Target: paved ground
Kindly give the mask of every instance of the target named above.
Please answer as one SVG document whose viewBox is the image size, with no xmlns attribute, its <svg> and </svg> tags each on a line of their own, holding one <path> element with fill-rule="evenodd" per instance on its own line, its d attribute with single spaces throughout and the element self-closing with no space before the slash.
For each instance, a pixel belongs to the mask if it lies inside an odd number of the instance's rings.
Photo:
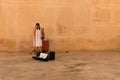
<svg viewBox="0 0 120 80">
<path fill-rule="evenodd" d="M 54 61 L 50 61 L 46 62 L 33 60 L 31 57 L 31 55 L 29 55 L 26 53 L 14 53 L 0 52 L 0 80 L 120 80 L 120 52 L 116 51 L 105 51 L 101 52 L 71 52 L 67 53 L 61 52 L 56 52 L 56 60 Z"/>
</svg>

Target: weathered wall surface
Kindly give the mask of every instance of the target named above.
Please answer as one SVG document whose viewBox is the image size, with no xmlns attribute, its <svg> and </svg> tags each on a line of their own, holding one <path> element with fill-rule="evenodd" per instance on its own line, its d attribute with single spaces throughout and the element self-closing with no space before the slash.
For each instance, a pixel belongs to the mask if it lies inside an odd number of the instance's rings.
<svg viewBox="0 0 120 80">
<path fill-rule="evenodd" d="M 118 0 L 0 0 L 0 51 L 23 51 L 32 49 L 33 41 L 33 29 L 37 21 L 38 22 L 39 22 L 44 29 L 46 34 L 46 38 L 48 38 L 50 42 L 50 49 L 53 50 L 120 50 L 120 1 Z"/>
</svg>

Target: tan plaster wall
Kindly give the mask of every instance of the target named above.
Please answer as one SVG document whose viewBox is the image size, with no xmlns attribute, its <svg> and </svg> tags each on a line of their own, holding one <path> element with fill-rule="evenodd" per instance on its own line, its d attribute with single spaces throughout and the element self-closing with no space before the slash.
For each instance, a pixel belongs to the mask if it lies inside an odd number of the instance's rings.
<svg viewBox="0 0 120 80">
<path fill-rule="evenodd" d="M 33 39 L 33 29 L 35 25 L 36 22 L 39 22 L 41 25 L 41 27 L 45 28 L 46 38 L 48 38 L 50 42 L 50 50 L 120 50 L 120 1 L 118 0 L 0 0 L 0 51 L 23 51 L 32 49 Z"/>
</svg>

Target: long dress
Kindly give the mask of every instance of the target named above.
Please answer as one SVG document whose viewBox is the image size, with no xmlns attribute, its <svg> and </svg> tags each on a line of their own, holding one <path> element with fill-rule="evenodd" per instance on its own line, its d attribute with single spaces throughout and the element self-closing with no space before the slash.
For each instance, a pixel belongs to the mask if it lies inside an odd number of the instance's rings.
<svg viewBox="0 0 120 80">
<path fill-rule="evenodd" d="M 41 47 L 42 45 L 42 41 L 41 36 L 42 38 L 41 29 L 39 30 L 40 29 L 36 29 L 35 32 L 35 47 Z"/>
</svg>

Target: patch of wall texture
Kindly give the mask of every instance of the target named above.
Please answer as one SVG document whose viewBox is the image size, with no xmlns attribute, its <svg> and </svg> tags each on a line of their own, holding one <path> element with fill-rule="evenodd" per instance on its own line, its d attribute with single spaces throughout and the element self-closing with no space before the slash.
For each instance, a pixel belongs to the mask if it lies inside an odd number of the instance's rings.
<svg viewBox="0 0 120 80">
<path fill-rule="evenodd" d="M 118 0 L 0 0 L 0 51 L 24 51 L 33 49 L 32 44 L 33 46 L 33 28 L 38 21 L 45 30 L 45 35 L 48 40 L 49 38 L 50 46 L 50 50 L 102 50 L 120 50 L 120 1 Z"/>
</svg>

